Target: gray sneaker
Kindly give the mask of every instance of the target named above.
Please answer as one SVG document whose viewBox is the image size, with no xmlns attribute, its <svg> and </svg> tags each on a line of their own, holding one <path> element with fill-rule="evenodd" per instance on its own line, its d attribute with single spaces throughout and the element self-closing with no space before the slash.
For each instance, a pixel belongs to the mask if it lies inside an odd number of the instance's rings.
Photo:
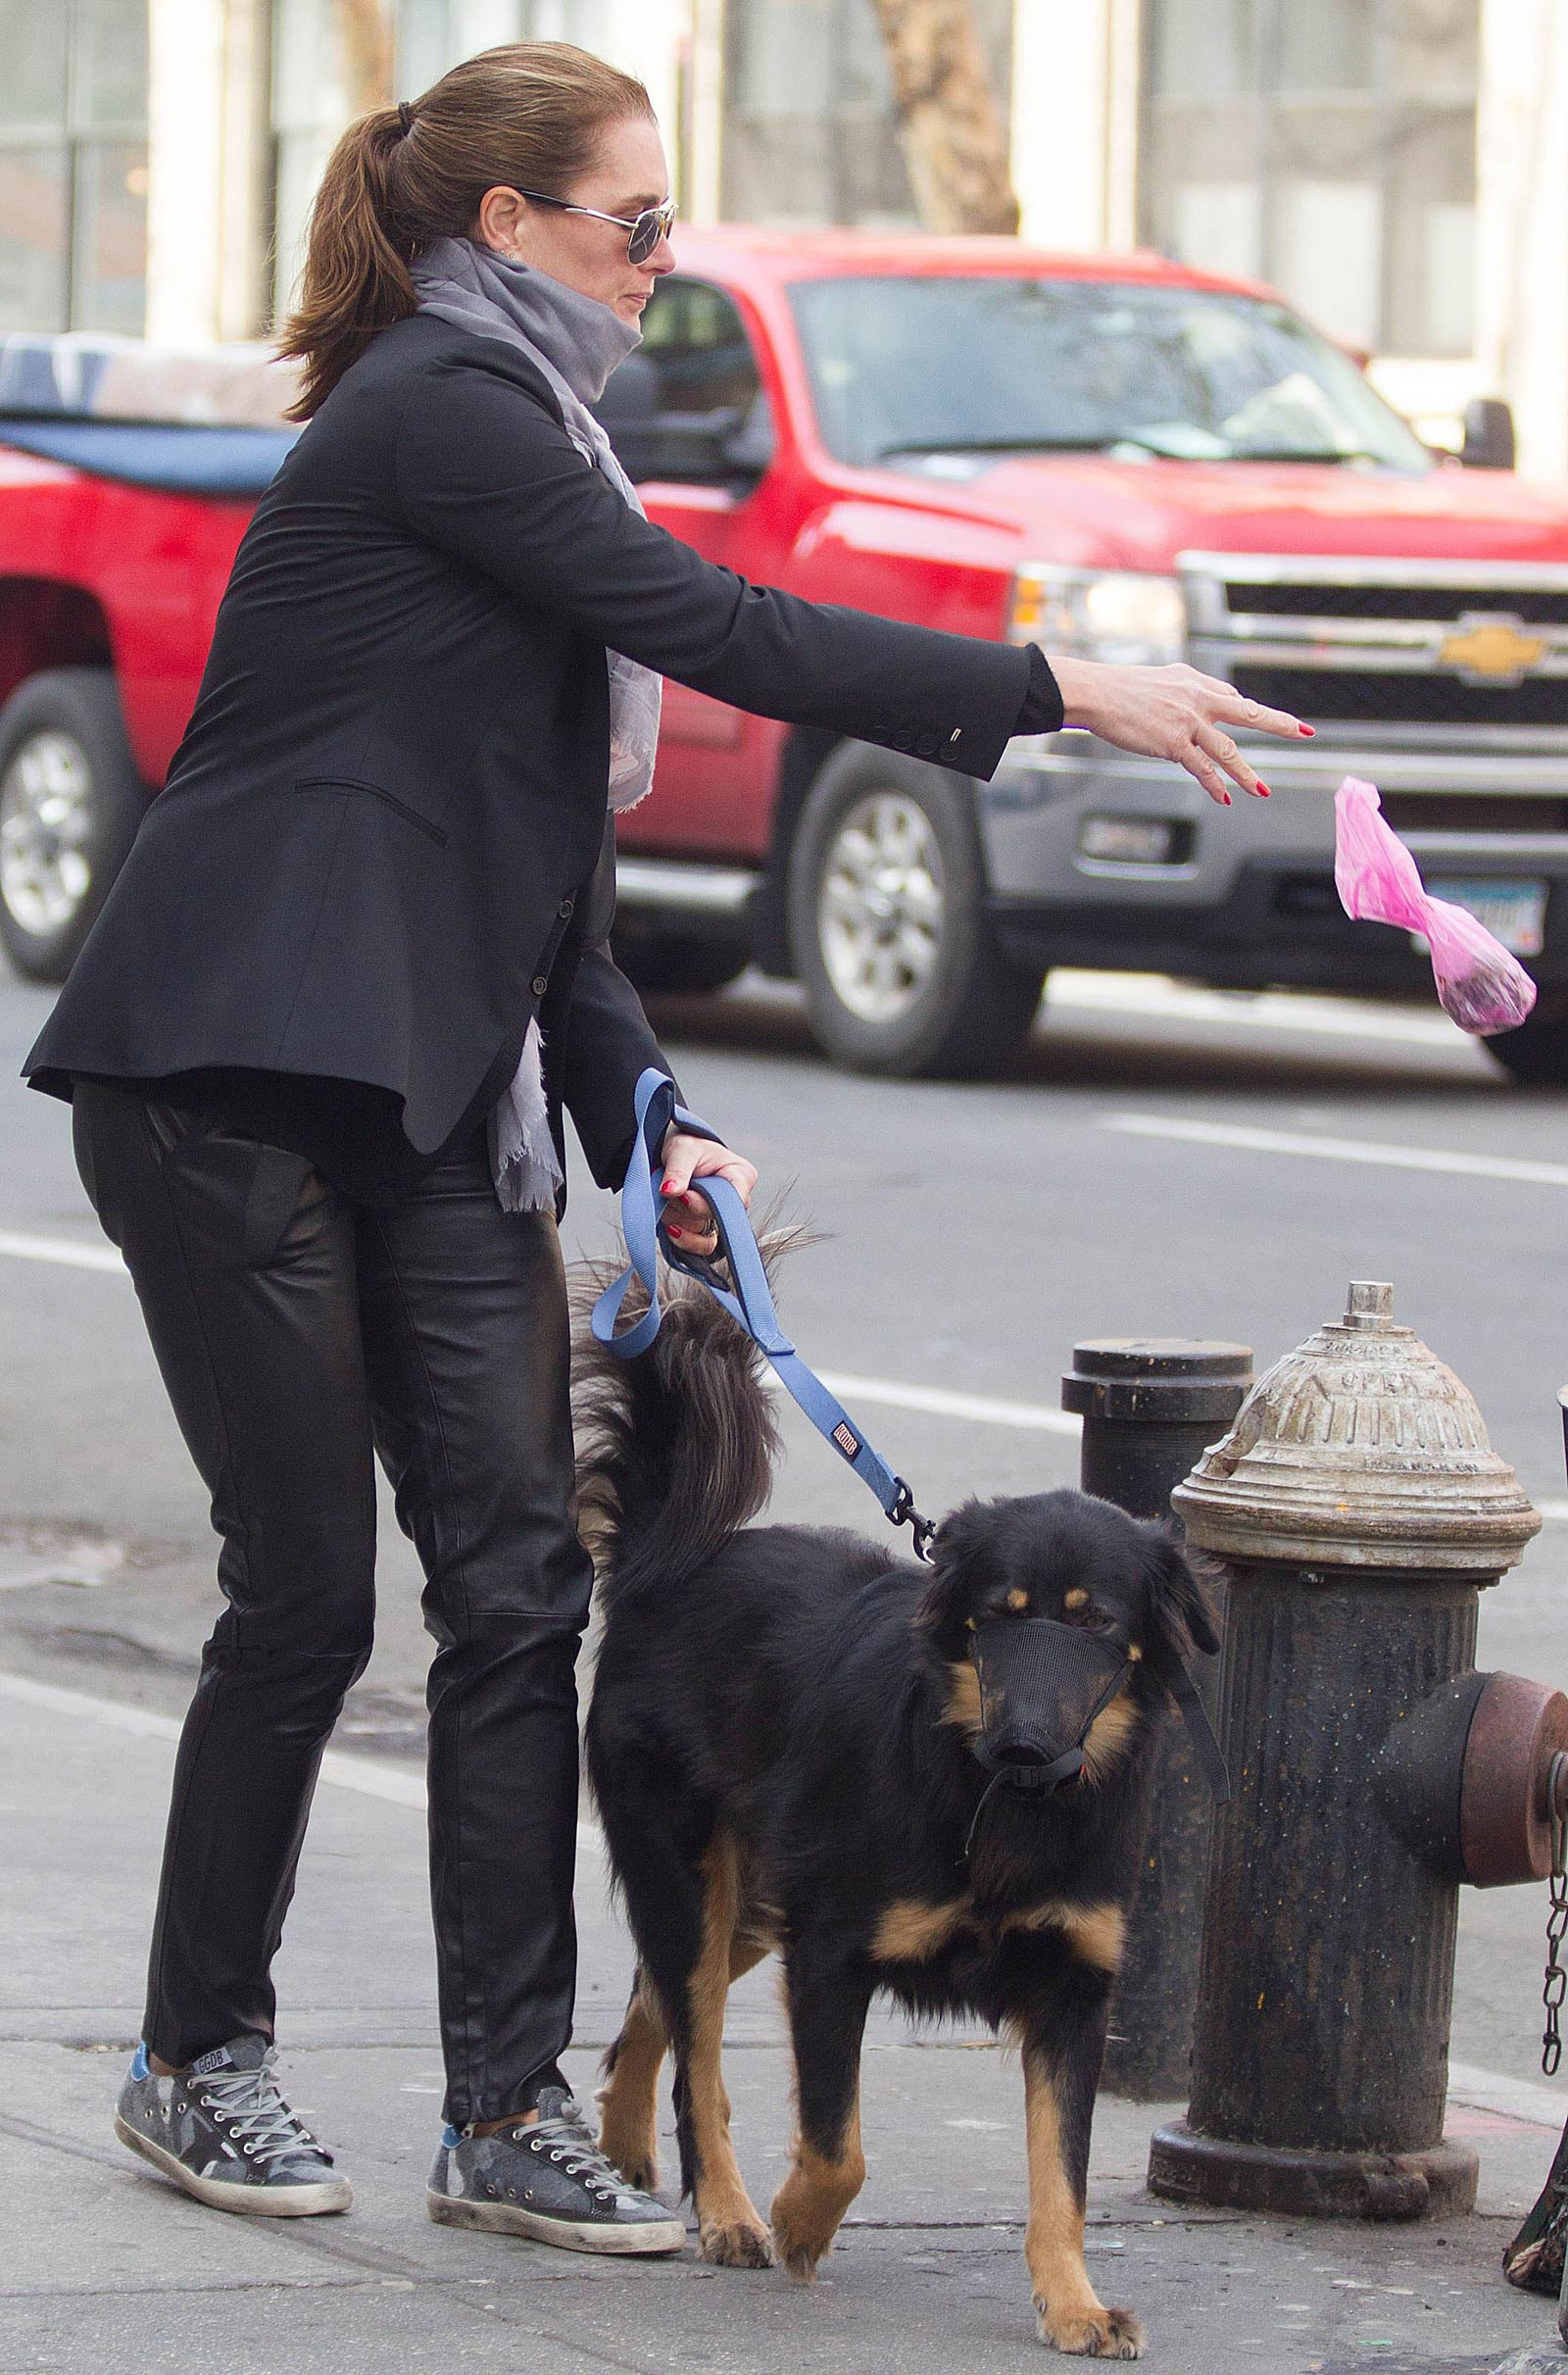
<svg viewBox="0 0 1568 2375">
<path fill-rule="evenodd" d="M 353 2200 L 349 2180 L 333 2172 L 332 2155 L 318 2144 L 280 2096 L 273 2075 L 275 2049 L 250 2034 L 204 2054 L 183 2074 L 166 2078 L 152 2072 L 145 2045 L 139 2047 L 120 2095 L 115 2120 L 115 2132 L 126 2146 L 201 2202 L 215 2208 L 254 2215 L 300 2216 L 347 2210 Z"/>
<path fill-rule="evenodd" d="M 631 2187 L 598 2151 L 577 2104 L 564 2087 L 546 2086 L 539 2091 L 537 2124 L 513 2126 L 479 2138 L 447 2126 L 434 2162 L 427 2197 L 429 2216 L 437 2222 L 519 2236 L 584 2252 L 630 2254 L 672 2253 L 684 2249 L 685 2224 L 654 2198 Z"/>
</svg>

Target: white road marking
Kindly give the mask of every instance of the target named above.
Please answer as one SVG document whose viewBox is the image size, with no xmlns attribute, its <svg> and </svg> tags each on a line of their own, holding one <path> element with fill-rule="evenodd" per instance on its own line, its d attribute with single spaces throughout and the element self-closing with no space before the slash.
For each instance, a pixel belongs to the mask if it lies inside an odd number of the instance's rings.
<svg viewBox="0 0 1568 2375">
<path fill-rule="evenodd" d="M 0 1671 L 0 1698 L 45 1709 L 73 1719 L 169 1743 L 178 1743 L 182 1723 L 155 1711 L 40 1682 L 30 1677 Z M 364 1796 L 425 1811 L 427 1803 L 424 1779 L 391 1760 L 329 1751 L 322 1757 L 320 1782 Z M 603 1837 L 596 1823 L 578 1822 L 578 1843 L 593 1853 L 603 1853 Z"/>
<path fill-rule="evenodd" d="M 818 1373 L 830 1392 L 849 1402 L 864 1402 L 929 1414 L 1076 1437 L 1082 1432 L 1080 1416 L 1048 1407 L 824 1370 Z"/>
<path fill-rule="evenodd" d="M 848 1404 L 863 1403 L 962 1421 L 1078 1438 L 1082 1423 L 1080 1416 L 1047 1406 L 834 1371 L 821 1371 L 822 1383 Z M 1106 1125 L 1132 1131 L 1148 1125 L 1148 1134 L 1192 1134 L 1201 1128 L 1204 1138 L 1223 1125 L 1185 1124 L 1168 1128 L 1157 1116 L 1109 1116 Z M 66 1259 L 65 1255 L 33 1251 L 55 1241 L 23 1239 L 0 1232 L 0 1254 L 26 1246 L 32 1259 Z M 1548 1500 L 1536 1503 L 1547 1522 L 1568 1522 L 1568 1500 Z M 1277 1136 L 1292 1148 L 1320 1142 L 1285 1139 L 1285 1134 L 1248 1133 L 1249 1138 Z M 1562 1182 L 1568 1185 L 1568 1166 L 1536 1166 L 1561 1171 Z M 71 1247 L 70 1256 L 92 1250 Z M 122 1266 L 116 1255 L 110 1264 L 89 1266 Z M 1337 1149 L 1346 1142 L 1322 1141 Z M 356 1768 L 368 1760 L 355 1757 Z"/>
<path fill-rule="evenodd" d="M 1102 1116 L 1102 1126 L 1124 1134 L 1332 1162 L 1491 1178 L 1517 1183 L 1568 1188 L 1568 1164 L 1395 1144 L 1287 1132 L 1243 1125 L 1140 1113 L 1116 1113 Z"/>
<path fill-rule="evenodd" d="M 1477 1044 L 1441 1011 L 1398 1010 L 1303 994 L 1228 992 L 1198 989 L 1158 976 L 1064 970 L 1051 972 L 1046 986 L 1046 1007 L 1072 1011 L 1123 1013 L 1157 1019 L 1220 1024 L 1226 1028 L 1259 1029 L 1403 1044 L 1456 1047 Z"/>
<path fill-rule="evenodd" d="M 0 1255 L 101 1271 L 125 1273 L 122 1256 L 114 1247 L 24 1234 L 0 1229 Z"/>
<path fill-rule="evenodd" d="M 0 1697 L 75 1720 L 170 1743 L 177 1742 L 182 1727 L 177 1721 L 155 1711 L 40 1682 L 30 1677 L 0 1671 Z M 1466 2064 L 1449 2063 L 1450 2100 L 1554 2130 L 1560 2127 L 1568 2094 Z M 419 1777 L 385 1759 L 327 1752 L 322 1760 L 320 1776 L 323 1783 L 424 1811 L 425 1788 Z M 603 1836 L 596 1824 L 578 1822 L 578 1845 L 597 1855 L 604 1852 Z M 988 2122 L 949 2121 L 950 2126 L 983 2126 Z"/>
</svg>

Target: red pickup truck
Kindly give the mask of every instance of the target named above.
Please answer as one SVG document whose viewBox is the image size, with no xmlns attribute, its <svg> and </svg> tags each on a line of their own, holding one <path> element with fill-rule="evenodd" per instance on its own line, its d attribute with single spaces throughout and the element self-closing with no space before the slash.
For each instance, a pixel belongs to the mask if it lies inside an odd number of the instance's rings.
<svg viewBox="0 0 1568 2375">
<path fill-rule="evenodd" d="M 656 791 L 623 833 L 618 955 L 645 987 L 714 988 L 750 963 L 802 980 L 817 1039 L 838 1060 L 882 1072 L 955 1071 L 994 1064 L 1026 1033 L 1053 965 L 1166 971 L 1221 985 L 1429 995 L 1427 961 L 1403 933 L 1346 922 L 1332 891 L 1332 790 L 1346 770 L 1373 777 L 1433 887 L 1478 911 L 1531 965 L 1543 992 L 1530 1023 L 1492 1044 L 1517 1077 L 1568 1081 L 1568 496 L 1430 453 L 1345 356 L 1265 289 L 1181 270 L 1155 257 L 1057 258 L 1009 242 L 730 230 L 681 235 L 681 267 L 650 304 L 641 347 L 611 382 L 602 415 L 652 514 L 711 560 L 807 596 L 1092 657 L 1191 662 L 1315 721 L 1318 739 L 1298 753 L 1268 747 L 1272 802 L 1216 810 L 1177 768 L 1131 759 L 1079 732 L 1015 741 L 991 784 L 954 777 L 918 746 L 900 754 L 773 724 L 669 684 Z M 24 972 L 61 978 L 168 764 L 193 699 L 217 602 L 252 503 L 284 449 L 276 378 L 254 354 L 183 365 L 108 342 L 0 340 L 0 935 Z"/>
</svg>

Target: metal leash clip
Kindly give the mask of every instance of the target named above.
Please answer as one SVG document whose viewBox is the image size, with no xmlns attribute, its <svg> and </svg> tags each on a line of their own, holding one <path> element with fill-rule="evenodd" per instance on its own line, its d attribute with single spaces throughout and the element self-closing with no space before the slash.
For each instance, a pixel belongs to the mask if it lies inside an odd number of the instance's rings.
<svg viewBox="0 0 1568 2375">
<path fill-rule="evenodd" d="M 892 1506 L 887 1509 L 886 1514 L 895 1526 L 907 1522 L 911 1528 L 912 1546 L 920 1560 L 930 1563 L 930 1547 L 938 1530 L 937 1522 L 927 1519 L 915 1509 L 910 1488 L 903 1477 L 895 1474 L 894 1480 L 896 1491 Z"/>
</svg>

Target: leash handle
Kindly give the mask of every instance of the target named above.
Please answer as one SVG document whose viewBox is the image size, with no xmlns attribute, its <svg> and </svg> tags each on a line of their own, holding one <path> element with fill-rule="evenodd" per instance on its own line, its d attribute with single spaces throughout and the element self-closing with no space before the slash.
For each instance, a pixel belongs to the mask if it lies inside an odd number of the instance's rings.
<svg viewBox="0 0 1568 2375">
<path fill-rule="evenodd" d="M 827 1442 L 876 1494 L 892 1524 L 910 1523 L 917 1554 L 925 1559 L 935 1527 L 915 1509 L 908 1485 L 887 1465 L 833 1395 L 801 1357 L 778 1321 L 760 1254 L 744 1203 L 730 1182 L 716 1176 L 693 1181 L 689 1190 L 709 1203 L 733 1292 L 713 1276 L 715 1259 L 697 1258 L 676 1247 L 667 1236 L 655 1175 L 664 1135 L 673 1120 L 689 1133 L 721 1144 L 717 1133 L 679 1104 L 670 1078 L 650 1066 L 638 1080 L 634 1102 L 637 1129 L 621 1194 L 622 1228 L 630 1258 L 628 1267 L 598 1299 L 591 1320 L 594 1336 L 619 1358 L 632 1359 L 652 1346 L 662 1321 L 658 1273 L 659 1256 L 709 1292 L 767 1358 L 783 1385 Z M 633 1277 L 640 1278 L 650 1298 L 647 1312 L 618 1332 L 616 1322 Z"/>
</svg>

